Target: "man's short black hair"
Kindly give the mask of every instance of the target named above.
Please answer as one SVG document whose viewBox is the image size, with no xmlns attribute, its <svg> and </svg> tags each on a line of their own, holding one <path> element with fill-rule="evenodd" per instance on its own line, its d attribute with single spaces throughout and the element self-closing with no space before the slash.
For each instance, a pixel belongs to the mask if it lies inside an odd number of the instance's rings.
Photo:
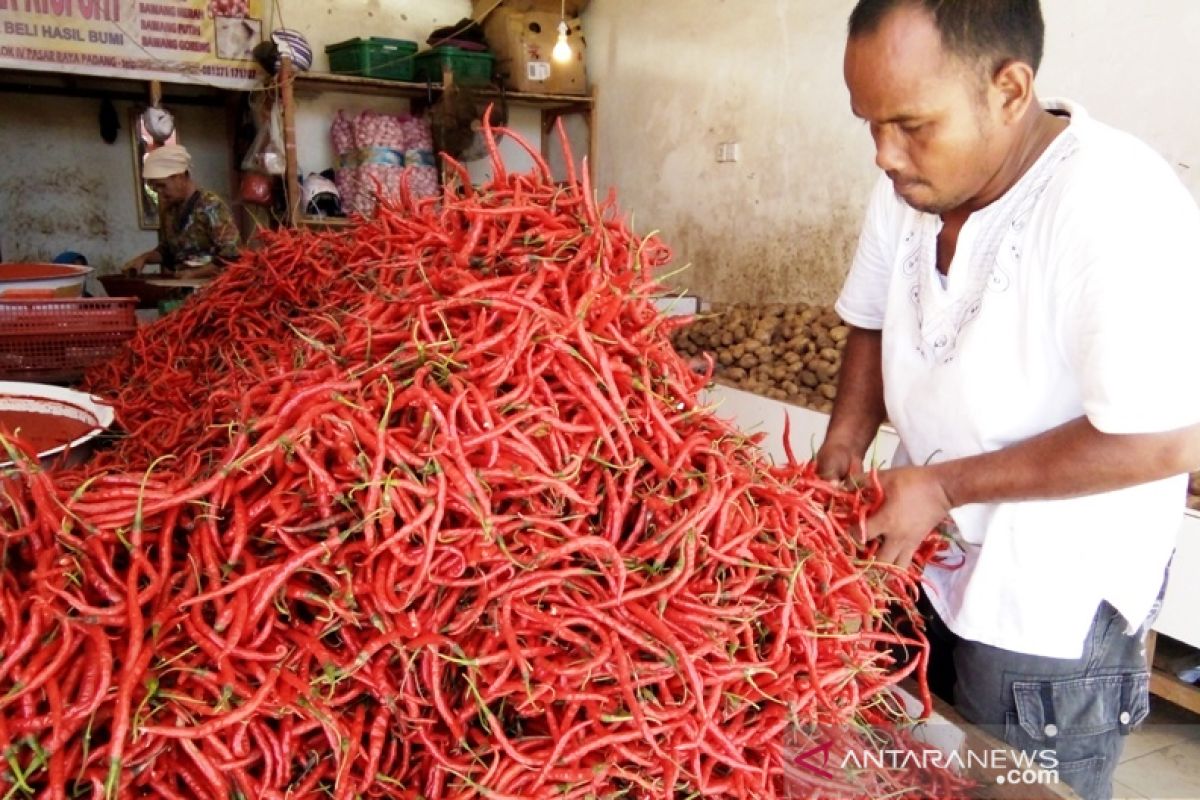
<svg viewBox="0 0 1200 800">
<path fill-rule="evenodd" d="M 897 8 L 910 7 L 925 9 L 933 18 L 945 48 L 969 63 L 978 62 L 991 73 L 1007 62 L 1015 60 L 1029 64 L 1036 73 L 1041 63 L 1044 40 L 1044 23 L 1039 0 L 859 0 L 849 19 L 849 39 L 874 33 L 888 14 Z"/>
</svg>

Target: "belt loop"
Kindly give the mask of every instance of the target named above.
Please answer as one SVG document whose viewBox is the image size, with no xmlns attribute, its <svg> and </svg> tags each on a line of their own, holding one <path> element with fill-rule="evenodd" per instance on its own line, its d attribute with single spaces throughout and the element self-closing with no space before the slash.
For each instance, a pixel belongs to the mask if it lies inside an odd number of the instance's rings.
<svg viewBox="0 0 1200 800">
<path fill-rule="evenodd" d="M 1129 735 L 1131 728 L 1130 722 L 1132 718 L 1130 710 L 1131 702 L 1131 694 L 1134 680 L 1127 678 L 1121 680 L 1120 702 L 1118 713 L 1118 728 L 1121 736 L 1125 736 Z"/>
<path fill-rule="evenodd" d="M 1043 733 L 1049 741 L 1052 749 L 1054 740 L 1059 732 L 1056 720 L 1053 692 L 1053 684 L 1048 681 L 1041 683 L 1040 690 L 1044 721 Z"/>
</svg>

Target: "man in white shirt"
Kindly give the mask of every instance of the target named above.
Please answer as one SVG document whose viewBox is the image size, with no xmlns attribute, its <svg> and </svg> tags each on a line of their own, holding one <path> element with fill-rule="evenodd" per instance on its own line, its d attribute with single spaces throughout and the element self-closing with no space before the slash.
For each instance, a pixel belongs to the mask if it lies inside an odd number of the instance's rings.
<svg viewBox="0 0 1200 800">
<path fill-rule="evenodd" d="M 995 729 L 1012 745 L 1031 751 L 1055 750 L 1061 778 L 1087 799 L 1107 797 L 1124 736 L 1148 711 L 1148 683 L 1141 642 L 1164 583 L 1185 496 L 1185 473 L 1200 467 L 1200 371 L 1187 359 L 1200 299 L 1200 210 L 1167 164 L 1140 141 L 1091 119 L 1081 107 L 1065 101 L 1039 102 L 1033 90 L 1045 32 L 1038 0 L 860 0 L 850 19 L 844 70 L 854 113 L 870 126 L 882 175 L 872 195 L 856 256 L 836 309 L 852 327 L 831 423 L 817 460 L 827 478 L 854 473 L 885 415 L 901 434 L 902 454 L 880 477 L 887 500 L 863 533 L 882 538 L 878 558 L 905 566 L 927 533 L 948 515 L 957 529 L 958 569 L 926 568 L 932 675 L 968 720 Z"/>
</svg>

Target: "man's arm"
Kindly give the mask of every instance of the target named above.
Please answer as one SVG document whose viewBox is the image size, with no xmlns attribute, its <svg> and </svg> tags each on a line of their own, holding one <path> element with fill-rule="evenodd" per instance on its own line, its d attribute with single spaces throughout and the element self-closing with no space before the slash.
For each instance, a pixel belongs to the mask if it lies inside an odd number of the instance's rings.
<svg viewBox="0 0 1200 800">
<path fill-rule="evenodd" d="M 216 198 L 213 207 L 208 210 L 208 217 L 212 247 L 212 257 L 214 265 L 221 266 L 238 259 L 241 244 L 239 232 L 231 211 L 222 201 Z"/>
<path fill-rule="evenodd" d="M 1083 416 L 1032 438 L 997 451 L 925 466 L 904 467 L 879 473 L 887 502 L 867 522 L 866 538 L 884 537 L 878 559 L 906 566 L 924 537 L 955 507 L 971 504 L 1066 498 L 1111 491 L 1200 469 L 1200 425 L 1162 433 L 1138 434 L 1109 434 L 1099 431 Z"/>
<path fill-rule="evenodd" d="M 851 327 L 838 380 L 838 390 L 829 426 L 816 458 L 819 473 L 825 478 L 835 480 L 860 472 L 864 455 L 886 415 L 884 404 L 881 356 L 881 331 Z"/>
</svg>

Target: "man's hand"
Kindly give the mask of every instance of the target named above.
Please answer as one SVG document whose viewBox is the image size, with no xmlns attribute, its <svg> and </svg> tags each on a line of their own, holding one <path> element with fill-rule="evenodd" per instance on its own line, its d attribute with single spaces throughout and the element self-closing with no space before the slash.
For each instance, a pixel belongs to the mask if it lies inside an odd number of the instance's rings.
<svg viewBox="0 0 1200 800">
<path fill-rule="evenodd" d="M 885 501 L 881 508 L 867 520 L 864 535 L 867 542 L 881 536 L 883 540 L 876 556 L 877 560 L 906 568 L 910 565 L 913 555 L 933 529 L 946 518 L 951 508 L 951 502 L 935 470 L 929 467 L 902 467 L 878 472 L 878 476 L 884 493 Z"/>
<path fill-rule="evenodd" d="M 127 262 L 122 267 L 122 273 L 127 276 L 133 277 L 139 275 L 147 263 L 144 254 L 133 258 Z"/>
<path fill-rule="evenodd" d="M 862 474 L 862 461 L 863 455 L 846 443 L 827 438 L 822 444 L 816 456 L 817 472 L 823 479 L 836 482 L 848 478 L 852 478 Z"/>
</svg>

